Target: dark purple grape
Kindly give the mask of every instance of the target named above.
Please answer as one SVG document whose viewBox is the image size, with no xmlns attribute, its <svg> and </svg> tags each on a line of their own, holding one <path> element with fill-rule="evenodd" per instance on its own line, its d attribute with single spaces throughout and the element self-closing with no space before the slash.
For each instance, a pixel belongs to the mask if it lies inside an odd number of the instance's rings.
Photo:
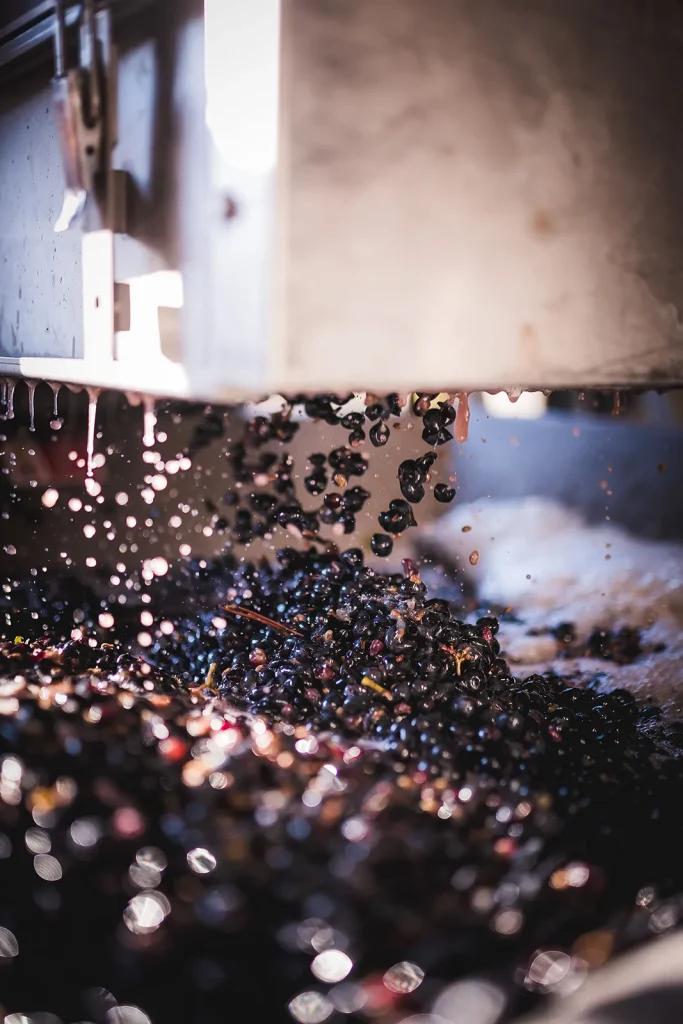
<svg viewBox="0 0 683 1024">
<path fill-rule="evenodd" d="M 401 499 L 395 499 L 390 502 L 388 511 L 384 511 L 379 514 L 378 519 L 380 525 L 384 531 L 393 534 L 401 533 L 410 527 L 417 525 L 411 506 L 405 501 Z"/>
<path fill-rule="evenodd" d="M 346 490 L 342 497 L 342 501 L 345 511 L 354 512 L 361 511 L 370 496 L 370 492 L 359 486 L 355 486 Z"/>
<path fill-rule="evenodd" d="M 400 485 L 401 492 L 405 499 L 412 503 L 419 503 L 424 497 L 425 492 L 424 487 L 421 482 L 412 483 L 404 482 L 402 481 Z"/>
<path fill-rule="evenodd" d="M 415 483 L 420 481 L 422 477 L 422 471 L 416 460 L 409 459 L 402 462 L 399 466 L 398 473 L 399 481 L 404 482 Z"/>
<path fill-rule="evenodd" d="M 365 415 L 369 420 L 373 421 L 377 420 L 381 417 L 383 412 L 383 406 L 379 403 L 373 403 L 367 407 L 365 411 Z"/>
<path fill-rule="evenodd" d="M 363 413 L 357 412 L 353 412 L 345 415 L 340 422 L 343 428 L 353 431 L 362 428 L 364 423 L 365 417 Z"/>
<path fill-rule="evenodd" d="M 427 452 L 415 460 L 420 473 L 424 477 L 428 473 L 435 462 L 437 461 L 438 457 L 437 453 L 433 452 Z"/>
<path fill-rule="evenodd" d="M 326 474 L 321 472 L 318 472 L 310 475 L 304 479 L 304 486 L 309 493 L 316 496 L 324 492 L 328 482 Z"/>
<path fill-rule="evenodd" d="M 423 421 L 425 429 L 437 430 L 446 425 L 447 415 L 442 407 L 437 406 L 436 408 L 431 408 L 424 414 Z"/>
<path fill-rule="evenodd" d="M 378 421 L 369 431 L 369 437 L 372 444 L 376 447 L 382 447 L 388 442 L 390 435 L 390 431 L 386 424 L 382 421 Z"/>
<path fill-rule="evenodd" d="M 393 551 L 393 541 L 391 537 L 383 533 L 375 533 L 371 539 L 371 548 L 374 554 L 380 557 L 387 557 Z"/>
<path fill-rule="evenodd" d="M 437 395 L 419 394 L 413 404 L 413 412 L 419 417 L 423 417 L 429 409 L 432 401 Z"/>
<path fill-rule="evenodd" d="M 438 483 L 434 488 L 434 496 L 436 500 L 442 503 L 450 503 L 454 498 L 456 494 L 456 489 L 443 483 Z"/>
</svg>

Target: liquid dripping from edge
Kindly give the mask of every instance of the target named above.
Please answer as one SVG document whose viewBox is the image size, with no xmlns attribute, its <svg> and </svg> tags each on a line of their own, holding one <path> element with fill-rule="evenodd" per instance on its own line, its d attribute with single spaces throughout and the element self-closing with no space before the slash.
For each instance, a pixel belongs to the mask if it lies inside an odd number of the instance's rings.
<svg viewBox="0 0 683 1024">
<path fill-rule="evenodd" d="M 4 419 L 14 419 L 14 396 L 16 385 L 16 380 L 9 380 L 6 382 L 5 407 Z"/>
<path fill-rule="evenodd" d="M 0 378 L 0 406 L 5 407 L 7 402 L 7 398 L 8 380 L 5 378 Z M 1 417 L 4 418 L 4 413 Z"/>
<path fill-rule="evenodd" d="M 89 397 L 88 412 L 87 443 L 87 464 L 86 473 L 87 477 L 93 477 L 94 446 L 96 413 L 99 394 L 99 389 L 91 388 L 86 389 Z"/>
<path fill-rule="evenodd" d="M 612 416 L 619 416 L 621 409 L 621 394 L 619 390 L 615 390 L 613 398 L 613 403 Z"/>
<path fill-rule="evenodd" d="M 58 383 L 49 382 L 49 386 L 50 386 L 53 392 L 53 418 L 56 419 L 59 417 L 58 404 L 58 397 L 62 387 L 62 385 Z"/>
<path fill-rule="evenodd" d="M 458 405 L 455 422 L 455 438 L 457 443 L 461 444 L 467 441 L 470 417 L 469 398 L 467 393 L 462 393 L 458 395 Z"/>
<path fill-rule="evenodd" d="M 157 421 L 157 417 L 155 411 L 155 400 L 149 396 L 143 396 L 143 403 L 144 408 L 143 419 L 143 445 L 149 448 L 155 446 L 155 429 Z"/>
<path fill-rule="evenodd" d="M 35 392 L 37 384 L 35 381 L 26 381 L 26 385 L 28 390 L 29 424 L 29 428 L 30 432 L 35 432 Z"/>
</svg>

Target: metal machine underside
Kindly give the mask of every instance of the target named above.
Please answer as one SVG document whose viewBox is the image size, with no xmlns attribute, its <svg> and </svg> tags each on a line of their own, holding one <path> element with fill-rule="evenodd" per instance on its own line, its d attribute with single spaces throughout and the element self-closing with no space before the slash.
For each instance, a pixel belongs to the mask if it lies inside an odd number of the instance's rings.
<svg viewBox="0 0 683 1024">
<path fill-rule="evenodd" d="M 65 151 L 55 112 L 54 2 L 6 4 L 0 34 L 0 372 L 172 395 L 226 400 L 278 391 L 662 386 L 683 382 L 680 168 L 683 164 L 679 103 L 683 74 L 683 11 L 677 3 L 598 5 L 582 0 L 559 5 L 549 0 L 343 0 L 221 0 L 63 5 L 65 73 L 95 59 L 102 92 L 101 157 L 87 198 L 67 231 L 53 230 L 65 213 Z M 98 26 L 91 49 L 82 44 L 87 8 Z"/>
</svg>

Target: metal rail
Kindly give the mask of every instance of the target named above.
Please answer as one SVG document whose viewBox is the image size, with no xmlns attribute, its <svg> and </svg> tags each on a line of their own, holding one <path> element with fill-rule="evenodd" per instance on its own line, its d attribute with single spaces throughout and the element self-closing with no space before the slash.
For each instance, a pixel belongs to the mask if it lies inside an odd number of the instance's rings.
<svg viewBox="0 0 683 1024">
<path fill-rule="evenodd" d="M 57 7 L 61 7 L 63 11 L 63 26 L 65 30 L 73 26 L 79 21 L 83 4 L 79 2 L 75 3 L 62 0 L 59 4 L 54 0 L 42 0 L 24 14 L 5 25 L 0 25 L 0 78 L 24 69 L 16 67 L 16 62 L 30 54 L 37 59 L 49 60 L 53 54 L 47 45 L 54 40 L 54 20 Z M 111 0 L 109 5 L 117 16 L 133 14 L 148 6 L 154 0 Z M 95 9 L 100 7 L 100 3 L 93 3 Z M 41 56 L 41 46 L 44 50 Z"/>
</svg>

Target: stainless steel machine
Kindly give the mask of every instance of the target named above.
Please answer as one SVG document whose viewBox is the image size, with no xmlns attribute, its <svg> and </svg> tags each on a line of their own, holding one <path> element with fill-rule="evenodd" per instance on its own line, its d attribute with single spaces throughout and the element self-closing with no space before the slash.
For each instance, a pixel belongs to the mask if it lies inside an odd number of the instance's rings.
<svg viewBox="0 0 683 1024">
<path fill-rule="evenodd" d="M 676 2 L 597 4 L 584 0 L 372 0 L 166 0 L 162 2 L 15 0 L 3 5 L 0 44 L 0 369 L 3 373 L 207 399 L 301 390 L 448 388 L 455 390 L 673 384 L 683 380 L 680 167 L 683 161 L 679 108 L 683 62 L 683 12 Z"/>
</svg>

